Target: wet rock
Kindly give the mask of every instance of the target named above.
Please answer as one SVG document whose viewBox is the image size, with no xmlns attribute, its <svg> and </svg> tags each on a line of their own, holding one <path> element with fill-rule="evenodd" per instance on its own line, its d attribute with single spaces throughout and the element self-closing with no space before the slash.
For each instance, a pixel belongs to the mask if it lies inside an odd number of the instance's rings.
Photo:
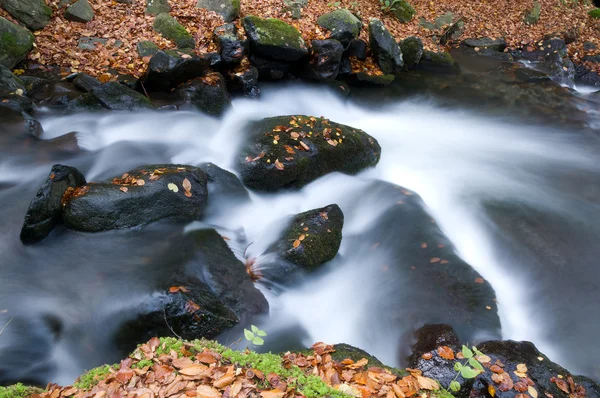
<svg viewBox="0 0 600 398">
<path fill-rule="evenodd" d="M 351 42 L 351 41 L 358 38 L 362 25 L 361 21 L 347 9 L 338 9 L 325 14 L 318 18 L 317 23 L 319 26 L 330 31 L 330 37 L 341 42 L 345 49 Z"/>
<path fill-rule="evenodd" d="M 352 65 L 350 59 L 347 57 L 343 57 L 341 61 L 338 76 L 343 77 L 345 77 L 352 73 Z"/>
<path fill-rule="evenodd" d="M 551 80 L 549 76 L 542 72 L 530 68 L 522 67 L 524 68 L 519 68 L 515 70 L 515 75 L 519 80 L 530 83 L 535 82 L 547 81 Z"/>
<path fill-rule="evenodd" d="M 411 21 L 416 12 L 410 3 L 406 0 L 400 0 L 394 4 L 391 10 L 393 14 L 399 21 L 403 23 L 407 23 Z"/>
<path fill-rule="evenodd" d="M 216 28 L 214 32 L 215 41 L 219 48 L 219 52 L 222 61 L 225 66 L 228 67 L 240 64 L 246 53 L 246 41 L 239 38 L 237 28 L 235 24 L 230 23 Z"/>
<path fill-rule="evenodd" d="M 159 47 L 153 42 L 151 41 L 139 41 L 136 46 L 136 50 L 139 56 L 143 58 L 143 57 L 154 56 L 156 53 L 160 51 Z"/>
<path fill-rule="evenodd" d="M 26 92 L 27 96 L 50 83 L 49 79 L 42 78 L 35 76 L 22 75 L 18 77 L 22 82 L 25 87 Z"/>
<path fill-rule="evenodd" d="M 0 109 L 5 110 L 10 114 L 16 114 L 22 116 L 32 112 L 34 108 L 33 103 L 28 97 L 14 93 L 0 93 Z"/>
<path fill-rule="evenodd" d="M 458 65 L 449 53 L 444 51 L 438 52 L 433 52 L 428 50 L 424 50 L 418 68 L 431 72 L 440 73 L 458 73 L 460 69 Z"/>
<path fill-rule="evenodd" d="M 259 56 L 255 54 L 251 54 L 249 58 L 251 64 L 257 69 L 260 80 L 279 80 L 287 77 L 292 67 L 290 63 L 272 60 L 264 57 Z"/>
<path fill-rule="evenodd" d="M 0 64 L 0 92 L 13 92 L 20 89 L 25 93 L 25 87 L 20 79 L 16 76 L 7 68 Z"/>
<path fill-rule="evenodd" d="M 100 103 L 104 107 L 111 110 L 125 110 L 130 111 L 134 110 L 149 109 L 153 108 L 150 102 L 144 95 L 125 86 L 117 82 L 108 82 L 92 89 L 91 93 Z"/>
<path fill-rule="evenodd" d="M 52 169 L 46 181 L 40 188 L 28 208 L 20 235 L 21 241 L 25 244 L 37 243 L 49 235 L 51 231 L 61 220 L 62 200 L 66 192 L 70 189 L 74 189 L 85 185 L 86 181 L 83 175 L 76 168 L 57 164 L 52 167 Z"/>
<path fill-rule="evenodd" d="M 359 72 L 350 74 L 345 78 L 348 83 L 353 86 L 360 87 L 384 87 L 389 85 L 395 80 L 395 76 L 390 74 L 384 75 L 372 75 L 365 72 Z"/>
<path fill-rule="evenodd" d="M 231 22 L 238 18 L 240 14 L 240 0 L 198 0 L 197 5 L 198 8 L 203 8 L 208 10 L 213 11 L 222 16 L 225 22 Z"/>
<path fill-rule="evenodd" d="M 73 81 L 73 85 L 77 88 L 87 93 L 91 91 L 96 87 L 103 85 L 99 80 L 91 76 L 84 73 L 80 73 Z"/>
<path fill-rule="evenodd" d="M 33 47 L 34 37 L 29 31 L 13 23 L 2 17 L 0 17 L 0 65 L 10 69 L 13 68 L 26 57 Z"/>
<path fill-rule="evenodd" d="M 212 163 L 205 163 L 198 166 L 207 176 L 208 184 L 208 191 L 212 201 L 212 197 L 217 202 L 221 203 L 224 201 L 241 201 L 250 199 L 249 193 L 238 178 L 232 173 L 219 167 Z"/>
<path fill-rule="evenodd" d="M 51 82 L 51 83 L 43 86 L 38 90 L 27 94 L 34 100 L 38 102 L 39 105 L 60 109 L 68 106 L 69 102 L 73 100 L 81 95 L 81 91 L 75 88 L 73 84 L 63 81 Z"/>
<path fill-rule="evenodd" d="M 69 112 L 87 112 L 102 111 L 106 109 L 100 101 L 94 94 L 90 93 L 86 93 L 69 101 L 66 105 L 66 110 Z"/>
<path fill-rule="evenodd" d="M 264 19 L 254 16 L 248 16 L 242 19 L 242 23 L 250 42 L 250 50 L 259 55 L 274 60 L 289 62 L 293 62 L 298 60 L 308 54 L 308 50 L 300 33 L 296 28 L 280 20 L 272 18 Z"/>
<path fill-rule="evenodd" d="M 483 49 L 498 52 L 502 52 L 506 49 L 507 45 L 505 39 L 493 39 L 485 37 L 483 38 L 469 38 L 462 41 L 461 45 L 466 47 Z"/>
<path fill-rule="evenodd" d="M 370 46 L 376 60 L 382 71 L 386 74 L 392 74 L 399 73 L 402 69 L 404 65 L 401 51 L 399 45 L 391 34 L 380 20 L 376 18 L 371 18 L 369 21 L 369 40 Z"/>
<path fill-rule="evenodd" d="M 260 88 L 257 86 L 259 74 L 258 70 L 254 66 L 250 66 L 241 70 L 235 70 L 230 72 L 225 75 L 227 82 L 227 89 L 233 93 L 240 93 L 245 96 L 252 98 L 260 95 Z"/>
<path fill-rule="evenodd" d="M 210 64 L 210 60 L 205 56 L 190 55 L 184 52 L 171 50 L 159 51 L 150 59 L 147 70 L 145 74 L 140 81 L 143 86 L 148 92 L 157 91 L 167 91 L 189 80 L 202 76 L 209 70 Z"/>
<path fill-rule="evenodd" d="M 0 0 L 0 6 L 4 9 L 14 18 L 30 29 L 35 30 L 41 29 L 48 24 L 52 15 L 52 11 L 43 0 Z M 5 40 L 3 37 L 1 40 Z"/>
<path fill-rule="evenodd" d="M 134 76 L 130 74 L 118 74 L 116 80 L 119 84 L 123 85 L 133 90 L 137 90 L 137 89 L 140 85 L 138 79 Z"/>
<path fill-rule="evenodd" d="M 193 106 L 194 108 L 211 115 L 220 115 L 224 113 L 227 108 L 231 105 L 231 99 L 223 76 L 219 73 L 212 73 L 204 77 L 195 79 L 179 87 L 176 92 L 182 103 Z"/>
<path fill-rule="evenodd" d="M 585 65 L 582 64 L 575 67 L 575 83 L 579 85 L 593 86 L 600 87 L 600 75 L 596 72 L 587 68 Z"/>
<path fill-rule="evenodd" d="M 411 36 L 401 41 L 400 44 L 401 49 L 405 66 L 407 69 L 411 70 L 415 69 L 418 65 L 420 61 L 423 54 L 424 47 L 422 42 L 420 38 Z"/>
<path fill-rule="evenodd" d="M 64 223 L 70 228 L 81 231 L 96 232 L 141 226 L 158 220 L 167 219 L 190 221 L 200 219 L 207 204 L 207 179 L 203 171 L 195 167 L 183 165 L 149 165 L 129 171 L 119 178 L 104 182 L 91 183 L 79 188 L 66 197 L 63 212 Z M 185 179 L 190 183 L 187 190 Z"/>
<path fill-rule="evenodd" d="M 365 60 L 367 57 L 367 44 L 364 40 L 360 39 L 355 39 L 350 43 L 348 47 L 344 53 L 344 57 L 355 57 L 360 60 Z"/>
<path fill-rule="evenodd" d="M 153 28 L 165 38 L 174 42 L 178 48 L 188 48 L 193 49 L 195 46 L 195 41 L 192 35 L 172 16 L 166 13 L 159 13 L 154 20 Z"/>
<path fill-rule="evenodd" d="M 310 57 L 304 65 L 304 77 L 318 81 L 333 80 L 337 77 L 344 49 L 342 45 L 339 41 L 331 39 L 326 40 L 312 40 L 311 45 L 312 51 Z"/>
<path fill-rule="evenodd" d="M 65 19 L 76 22 L 81 22 L 83 23 L 91 21 L 94 17 L 94 12 L 91 6 L 87 0 L 77 0 L 76 2 L 67 7 L 64 13 Z"/>
<path fill-rule="evenodd" d="M 320 118 L 299 115 L 267 118 L 251 125 L 247 140 L 238 156 L 237 166 L 244 184 L 253 189 L 263 191 L 275 191 L 287 188 L 297 189 L 324 175 L 335 171 L 350 174 L 355 174 L 366 168 L 374 166 L 378 163 L 381 149 L 376 140 L 361 130 Z"/>
<path fill-rule="evenodd" d="M 146 14 L 155 16 L 164 13 L 169 13 L 171 10 L 168 0 L 147 0 L 145 12 Z"/>
<path fill-rule="evenodd" d="M 568 56 L 567 46 L 563 39 L 556 37 L 542 40 L 524 49 L 516 54 L 518 58 L 531 62 L 533 67 L 549 75 L 552 79 L 560 84 L 564 84 L 568 86 L 574 86 L 575 68 L 573 63 Z"/>
<path fill-rule="evenodd" d="M 501 383 L 495 382 L 492 378 L 494 372 L 487 370 L 476 378 L 469 395 L 470 397 L 479 398 L 488 397 L 489 388 L 493 387 L 496 391 L 496 396 L 500 398 L 514 397 L 517 391 L 527 391 L 529 386 L 536 390 L 538 396 L 569 397 L 600 397 L 600 385 L 585 377 L 572 375 L 568 370 L 553 362 L 536 348 L 532 342 L 518 342 L 510 341 L 489 341 L 479 345 L 478 349 L 484 354 L 490 357 L 490 365 L 500 363 L 504 366 L 500 366 L 496 374 L 504 377 L 506 381 Z M 522 364 L 526 366 L 526 371 L 522 372 Z M 514 372 L 522 373 L 522 377 Z M 521 370 L 516 368 L 520 364 Z"/>
</svg>

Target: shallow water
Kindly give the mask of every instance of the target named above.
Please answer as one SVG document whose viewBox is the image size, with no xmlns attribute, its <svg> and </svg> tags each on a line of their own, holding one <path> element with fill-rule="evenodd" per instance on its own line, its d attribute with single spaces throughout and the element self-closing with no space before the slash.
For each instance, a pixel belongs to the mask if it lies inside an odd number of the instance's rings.
<svg viewBox="0 0 600 398">
<path fill-rule="evenodd" d="M 406 187 L 422 197 L 430 213 L 457 248 L 458 254 L 491 283 L 496 294 L 504 339 L 532 340 L 543 353 L 573 372 L 600 379 L 600 346 L 594 333 L 600 326 L 600 314 L 595 309 L 600 298 L 599 247 L 600 229 L 600 169 L 597 140 L 593 134 L 529 124 L 509 117 L 497 118 L 471 113 L 459 107 L 441 107 L 430 98 L 359 102 L 345 100 L 322 88 L 281 87 L 266 90 L 260 100 L 237 100 L 221 121 L 193 112 L 160 112 L 95 115 L 47 116 L 41 119 L 47 141 L 75 131 L 80 152 L 56 152 L 40 143 L 30 143 L 27 148 L 4 148 L 0 160 L 0 199 L 4 218 L 0 228 L 0 326 L 14 317 L 0 338 L 0 383 L 18 380 L 70 384 L 82 370 L 120 358 L 112 338 L 121 321 L 133 317 L 136 306 L 152 292 L 152 281 L 160 279 L 169 259 L 169 241 L 183 235 L 185 226 L 153 225 L 140 230 L 87 234 L 58 229 L 39 245 L 22 246 L 18 237 L 27 205 L 55 162 L 79 167 L 89 181 L 110 178 L 137 166 L 155 163 L 216 164 L 233 172 L 234 158 L 248 122 L 270 116 L 290 114 L 322 115 L 334 121 L 361 128 L 378 140 L 383 150 L 380 165 L 357 176 L 330 174 L 296 192 L 267 195 L 252 193 L 251 205 L 216 204 L 203 224 L 217 226 L 224 235 L 243 228 L 249 243 L 248 255 L 259 257 L 276 237 L 283 217 L 336 202 L 345 213 L 344 239 L 337 258 L 291 288 L 261 284 L 271 306 L 269 317 L 250 320 L 271 334 L 271 349 L 286 349 L 321 341 L 357 345 L 390 365 L 401 364 L 410 347 L 409 333 L 432 319 L 419 292 L 426 290 L 425 297 L 437 295 L 435 285 L 416 286 L 381 271 L 389 259 L 385 250 L 374 250 L 364 237 L 366 231 L 393 238 L 397 228 L 377 229 L 376 220 L 394 206 L 397 200 L 372 192 L 372 180 L 381 180 Z M 528 206 L 540 212 L 541 224 L 560 234 L 547 239 L 566 243 L 555 247 L 557 261 L 549 261 L 538 252 L 540 242 L 519 238 L 490 209 L 502 204 Z M 483 324 L 468 337 L 480 341 L 490 336 Z M 240 337 L 240 327 L 220 336 L 228 344 Z M 390 308 L 402 315 L 390 318 Z M 240 254 L 244 247 L 231 247 Z M 199 228 L 195 222 L 186 229 Z"/>
</svg>

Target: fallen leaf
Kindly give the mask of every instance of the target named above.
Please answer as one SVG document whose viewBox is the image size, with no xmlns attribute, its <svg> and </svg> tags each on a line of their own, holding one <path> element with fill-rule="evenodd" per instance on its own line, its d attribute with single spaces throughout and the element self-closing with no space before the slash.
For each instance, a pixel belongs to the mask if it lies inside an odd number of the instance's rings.
<svg viewBox="0 0 600 398">
<path fill-rule="evenodd" d="M 214 388 L 207 385 L 201 385 L 197 387 L 196 392 L 196 397 L 201 398 L 220 398 L 223 396 L 222 395 L 219 391 Z"/>
<path fill-rule="evenodd" d="M 295 240 L 293 243 L 293 248 L 296 248 L 300 246 L 301 242 L 300 240 Z"/>
<path fill-rule="evenodd" d="M 444 359 L 449 360 L 454 360 L 455 356 L 454 352 L 451 347 L 445 346 L 439 346 L 437 350 L 439 356 Z"/>
<path fill-rule="evenodd" d="M 272 389 L 274 390 L 262 391 L 260 392 L 260 396 L 263 398 L 281 398 L 285 395 L 285 391 L 281 391 L 277 389 Z"/>
<path fill-rule="evenodd" d="M 119 188 L 122 192 L 127 192 L 128 190 L 128 188 L 124 186 L 123 186 Z"/>
<path fill-rule="evenodd" d="M 530 386 L 529 386 L 527 390 L 530 395 L 534 398 L 536 398 L 538 397 L 538 393 L 537 391 L 534 387 Z"/>
<path fill-rule="evenodd" d="M 423 359 L 428 360 L 432 359 L 432 356 L 434 356 L 430 353 L 424 353 L 422 356 Z"/>
<path fill-rule="evenodd" d="M 441 259 L 439 257 L 435 257 L 430 259 L 430 263 L 435 263 L 440 262 Z"/>
<path fill-rule="evenodd" d="M 484 283 L 484 279 L 480 277 L 479 277 L 475 279 L 475 283 L 482 284 Z"/>
<path fill-rule="evenodd" d="M 279 170 L 284 170 L 284 165 L 278 160 L 280 159 L 276 159 L 274 163 L 275 167 Z"/>
<path fill-rule="evenodd" d="M 179 191 L 178 186 L 173 183 L 169 183 L 167 186 L 169 190 L 170 190 L 176 193 Z"/>
<path fill-rule="evenodd" d="M 182 187 L 187 191 L 190 191 L 192 187 L 190 181 L 186 178 L 185 177 L 182 183 Z"/>
<path fill-rule="evenodd" d="M 433 379 L 426 377 L 421 376 L 417 376 L 416 379 L 420 389 L 431 390 L 437 390 L 439 389 L 439 385 L 437 381 Z"/>
<path fill-rule="evenodd" d="M 193 313 L 199 310 L 200 308 L 200 306 L 191 300 L 188 300 L 186 303 L 185 307 L 188 312 Z"/>
<path fill-rule="evenodd" d="M 136 183 L 138 186 L 142 186 L 145 185 L 145 181 L 142 179 L 138 179 L 136 182 Z"/>
</svg>

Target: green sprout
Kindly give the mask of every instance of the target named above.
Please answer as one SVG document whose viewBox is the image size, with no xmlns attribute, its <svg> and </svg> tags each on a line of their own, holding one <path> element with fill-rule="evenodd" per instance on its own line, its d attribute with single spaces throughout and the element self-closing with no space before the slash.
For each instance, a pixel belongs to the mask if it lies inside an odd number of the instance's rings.
<svg viewBox="0 0 600 398">
<path fill-rule="evenodd" d="M 244 334 L 245 338 L 253 344 L 256 345 L 263 345 L 264 343 L 263 337 L 267 335 L 268 334 L 254 325 L 251 325 L 251 330 L 245 329 L 244 330 Z"/>
</svg>

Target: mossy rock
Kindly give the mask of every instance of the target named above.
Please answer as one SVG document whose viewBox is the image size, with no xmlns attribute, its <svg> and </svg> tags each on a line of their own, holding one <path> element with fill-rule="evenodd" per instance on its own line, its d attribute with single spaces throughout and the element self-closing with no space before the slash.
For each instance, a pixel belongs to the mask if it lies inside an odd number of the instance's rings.
<svg viewBox="0 0 600 398">
<path fill-rule="evenodd" d="M 392 373 L 400 377 L 406 376 L 408 373 L 403 370 L 387 366 L 380 361 L 376 357 L 361 349 L 347 344 L 341 343 L 343 344 L 336 344 L 333 346 L 336 351 L 330 354 L 333 360 L 340 362 L 347 358 L 357 362 L 366 357 L 368 361 L 367 367 L 377 367 L 387 369 Z"/>
<path fill-rule="evenodd" d="M 435 52 L 427 50 L 424 50 L 419 64 L 419 68 L 432 72 L 443 73 L 458 73 L 460 70 L 458 65 L 453 58 L 449 53 L 445 51 Z"/>
<path fill-rule="evenodd" d="M 375 75 L 364 72 L 357 73 L 353 73 L 349 75 L 345 78 L 348 84 L 357 87 L 384 87 L 388 86 L 395 80 L 395 76 L 391 74 L 379 75 Z"/>
<path fill-rule="evenodd" d="M 238 156 L 237 167 L 246 186 L 259 191 L 276 191 L 287 188 L 297 189 L 330 172 L 340 172 L 348 174 L 355 174 L 369 167 L 375 166 L 379 161 L 381 149 L 377 141 L 362 130 L 330 121 L 326 119 L 301 115 L 266 118 L 251 125 L 247 140 Z"/>
<path fill-rule="evenodd" d="M 139 56 L 143 58 L 144 57 L 151 56 L 155 55 L 158 51 L 160 51 L 159 47 L 153 42 L 151 41 L 141 41 L 136 44 L 136 52 L 137 50 Z"/>
<path fill-rule="evenodd" d="M 0 92 L 5 91 L 9 92 L 13 92 L 19 89 L 25 91 L 24 83 L 7 68 L 0 64 Z"/>
<path fill-rule="evenodd" d="M 231 22 L 238 18 L 240 14 L 240 0 L 198 0 L 197 5 L 198 8 L 203 8 L 215 12 L 223 17 L 224 22 Z"/>
<path fill-rule="evenodd" d="M 17 384 L 5 387 L 0 386 L 0 398 L 25 398 L 30 396 L 34 394 L 40 394 L 44 391 L 40 388 L 23 385 L 22 383 L 17 383 Z"/>
<path fill-rule="evenodd" d="M 195 41 L 192 35 L 172 16 L 166 13 L 161 13 L 156 16 L 153 26 L 153 28 L 165 38 L 174 42 L 178 48 L 195 48 Z"/>
<path fill-rule="evenodd" d="M 401 1 L 395 4 L 391 11 L 398 20 L 403 23 L 407 23 L 411 21 L 416 12 L 415 10 L 409 2 L 405 0 L 401 0 Z"/>
<path fill-rule="evenodd" d="M 24 59 L 33 47 L 34 37 L 29 31 L 13 23 L 2 17 L 0 17 L 0 64 L 10 69 L 14 68 L 18 63 Z"/>
<path fill-rule="evenodd" d="M 404 64 L 407 69 L 411 70 L 416 68 L 420 61 L 424 50 L 423 43 L 420 38 L 411 36 L 405 39 L 400 42 L 400 47 L 402 52 Z"/>
<path fill-rule="evenodd" d="M 64 15 L 65 19 L 76 22 L 81 22 L 83 23 L 91 21 L 94 17 L 94 13 L 93 9 L 87 0 L 78 0 L 68 7 L 65 11 Z"/>
<path fill-rule="evenodd" d="M 260 55 L 275 60 L 290 62 L 296 61 L 308 54 L 308 50 L 304 41 L 299 31 L 294 27 L 280 20 L 272 18 L 265 19 L 254 16 L 248 16 L 242 19 L 242 23 L 250 42 L 250 50 Z"/>
<path fill-rule="evenodd" d="M 376 18 L 371 18 L 369 21 L 369 43 L 375 59 L 382 71 L 386 74 L 392 74 L 399 73 L 402 69 L 404 65 L 402 52 L 394 37 L 385 26 L 382 21 Z"/>
<path fill-rule="evenodd" d="M 145 13 L 149 15 L 158 15 L 162 13 L 169 13 L 171 9 L 168 0 L 147 0 L 146 5 Z"/>
<path fill-rule="evenodd" d="M 110 82 L 94 87 L 91 92 L 105 108 L 113 110 L 125 110 L 130 111 L 134 110 L 149 109 L 153 107 L 149 99 L 140 93 L 131 89 L 124 85 L 117 82 Z"/>
<path fill-rule="evenodd" d="M 38 30 L 44 28 L 50 21 L 52 14 L 52 9 L 42 0 L 0 0 L 0 7 L 4 8 L 9 14 L 31 30 Z"/>
<path fill-rule="evenodd" d="M 350 42 L 359 36 L 362 25 L 361 21 L 352 13 L 346 9 L 338 9 L 323 15 L 318 18 L 317 23 L 319 26 L 330 31 L 330 37 L 339 41 L 346 47 L 350 44 Z"/>
<path fill-rule="evenodd" d="M 535 24 L 539 21 L 541 10 L 541 5 L 538 1 L 534 1 L 533 6 L 531 9 L 527 9 L 525 13 L 524 20 L 525 24 L 531 25 Z"/>
<path fill-rule="evenodd" d="M 600 19 L 600 8 L 595 8 L 595 9 L 588 11 L 588 14 L 591 18 L 596 19 Z"/>
</svg>

